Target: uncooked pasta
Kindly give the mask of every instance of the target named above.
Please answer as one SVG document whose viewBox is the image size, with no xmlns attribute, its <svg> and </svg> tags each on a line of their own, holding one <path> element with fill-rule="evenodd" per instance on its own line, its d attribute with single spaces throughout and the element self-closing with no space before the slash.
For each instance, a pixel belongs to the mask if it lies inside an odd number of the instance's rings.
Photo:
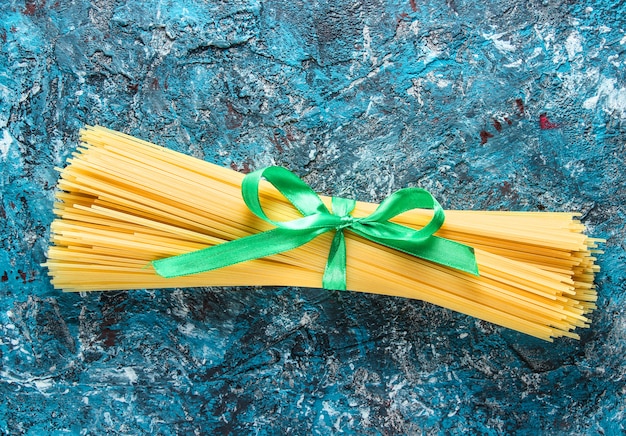
<svg viewBox="0 0 626 436">
<path fill-rule="evenodd" d="M 81 131 L 81 145 L 61 171 L 54 209 L 56 217 L 51 226 L 51 243 L 46 264 L 54 287 L 67 291 L 94 291 L 215 286 L 283 286 L 320 287 L 332 234 L 327 233 L 296 249 L 202 273 L 166 279 L 155 272 L 152 261 L 194 251 L 269 230 L 273 226 L 251 213 L 241 197 L 242 174 L 103 127 L 87 127 Z M 446 220 L 436 235 L 474 247 L 479 276 L 434 263 L 376 243 L 345 231 L 347 290 L 418 299 L 547 340 L 564 336 L 577 338 L 576 328 L 589 327 L 589 314 L 595 307 L 594 275 L 598 270 L 595 257 L 599 240 L 585 236 L 585 227 L 574 213 L 479 211 L 445 211 Z M 270 183 L 260 183 L 259 195 L 265 209 L 274 219 L 284 221 L 300 217 L 298 212 Z M 417 209 L 402 214 L 393 219 L 395 223 L 418 229 L 430 220 L 432 211 Z M 377 204 L 357 202 L 353 216 L 364 216 L 374 212 Z M 332 199 L 322 196 L 323 203 L 330 205 Z"/>
</svg>

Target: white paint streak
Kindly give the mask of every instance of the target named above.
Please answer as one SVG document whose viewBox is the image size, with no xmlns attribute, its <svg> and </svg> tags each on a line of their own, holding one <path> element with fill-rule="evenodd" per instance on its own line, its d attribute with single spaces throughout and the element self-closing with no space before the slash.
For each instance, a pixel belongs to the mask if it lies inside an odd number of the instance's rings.
<svg viewBox="0 0 626 436">
<path fill-rule="evenodd" d="M 10 147 L 13 141 L 13 139 L 10 134 L 8 130 L 9 129 L 4 129 L 2 135 L 0 139 L 0 154 L 2 157 L 2 159 L 5 159 L 8 153 Z"/>
<path fill-rule="evenodd" d="M 131 384 L 137 383 L 138 377 L 135 371 L 132 367 L 125 367 L 124 366 L 123 371 L 125 375 L 128 379 Z"/>
<path fill-rule="evenodd" d="M 544 44 L 546 48 L 546 50 L 549 50 L 552 44 L 555 40 L 556 38 L 554 30 L 552 30 L 552 28 L 548 28 L 551 29 L 543 32 L 543 28 L 540 27 L 536 25 L 534 27 L 536 33 L 538 37 L 544 41 Z"/>
<path fill-rule="evenodd" d="M 18 386 L 22 386 L 33 387 L 37 389 L 41 393 L 47 397 L 51 394 L 47 392 L 55 385 L 54 381 L 53 376 L 37 377 L 25 377 L 26 374 L 21 374 L 23 377 L 16 376 L 6 371 L 0 371 L 0 379 L 9 384 L 14 384 Z"/>
<path fill-rule="evenodd" d="M 552 60 L 553 64 L 558 65 L 559 65 L 565 62 L 565 57 L 562 51 L 562 47 L 560 45 L 556 44 L 554 47 L 555 52 L 554 53 Z"/>
<path fill-rule="evenodd" d="M 178 327 L 178 330 L 183 334 L 187 336 L 191 336 L 194 333 L 195 327 L 192 323 L 188 322 L 186 324 Z"/>
<path fill-rule="evenodd" d="M 536 47 L 533 51 L 533 53 L 527 59 L 527 61 L 529 61 L 535 58 L 541 54 L 543 50 L 542 49 L 541 47 Z"/>
<path fill-rule="evenodd" d="M 607 57 L 607 62 L 610 63 L 616 67 L 620 67 L 619 55 L 618 54 L 614 54 Z"/>
<path fill-rule="evenodd" d="M 331 417 L 337 416 L 339 413 L 331 404 L 329 401 L 323 401 L 322 404 L 323 406 L 322 411 L 325 412 Z"/>
<path fill-rule="evenodd" d="M 582 107 L 586 109 L 594 109 L 596 108 L 599 97 L 596 95 L 585 100 L 583 103 Z"/>
<path fill-rule="evenodd" d="M 510 41 L 500 39 L 507 33 L 497 33 L 492 35 L 487 34 L 483 34 L 483 37 L 488 40 L 491 40 L 498 51 L 502 52 L 512 52 L 516 50 L 516 48 Z"/>
<path fill-rule="evenodd" d="M 518 60 L 508 64 L 502 65 L 506 68 L 517 68 L 521 67 L 522 63 L 522 61 L 523 60 L 519 59 Z"/>
<path fill-rule="evenodd" d="M 608 78 L 604 77 L 600 82 L 596 95 L 586 99 L 583 103 L 583 108 L 588 109 L 595 109 L 600 101 L 602 104 L 602 109 L 607 113 L 615 116 L 620 119 L 626 119 L 626 87 L 616 88 L 616 78 Z"/>
<path fill-rule="evenodd" d="M 172 48 L 174 44 L 174 40 L 169 36 L 165 30 L 161 28 L 158 28 L 153 31 L 151 40 L 150 45 L 155 52 L 159 54 L 160 57 L 165 57 L 170 53 Z"/>
<path fill-rule="evenodd" d="M 440 51 L 433 47 L 426 46 L 422 49 L 425 54 L 425 55 L 422 60 L 425 65 L 427 65 L 434 61 L 434 60 L 438 59 L 441 53 Z"/>
<path fill-rule="evenodd" d="M 604 95 L 606 96 L 604 107 L 605 111 L 609 113 L 616 113 L 620 119 L 626 119 L 626 87 L 622 87 L 618 89 L 615 88 L 616 79 L 612 78 L 610 79 L 604 79 L 599 88 L 598 94 L 599 96 Z"/>
<path fill-rule="evenodd" d="M 345 88 L 341 90 L 341 93 L 344 93 L 359 85 L 365 81 L 366 79 L 370 79 L 374 77 L 379 74 L 382 69 L 387 68 L 393 65 L 393 62 L 389 61 L 392 55 L 388 54 L 383 57 L 382 64 L 377 67 L 368 73 L 366 77 L 361 77 L 354 80 Z"/>
<path fill-rule="evenodd" d="M 435 74 L 435 73 L 431 71 L 426 75 L 426 79 L 430 82 L 434 84 L 439 88 L 442 89 L 447 87 L 451 85 L 453 83 L 449 80 L 444 78 L 439 74 Z"/>
<path fill-rule="evenodd" d="M 422 87 L 422 79 L 421 77 L 417 79 L 411 79 L 412 84 L 411 87 L 407 88 L 406 93 L 410 95 L 411 97 L 415 97 L 420 106 L 424 106 L 424 102 L 422 99 L 422 95 L 421 91 Z"/>
<path fill-rule="evenodd" d="M 577 31 L 573 31 L 568 37 L 565 43 L 565 48 L 568 54 L 568 59 L 571 61 L 576 58 L 577 54 L 583 52 L 581 37 Z"/>
<path fill-rule="evenodd" d="M 49 379 L 40 379 L 38 380 L 34 380 L 34 384 L 35 386 L 40 392 L 45 393 L 45 391 L 49 390 L 53 385 L 53 381 Z"/>
<path fill-rule="evenodd" d="M 369 57 L 373 67 L 378 63 L 378 58 L 374 54 L 371 46 L 372 40 L 369 27 L 364 25 L 363 32 L 364 50 L 365 52 L 363 56 L 365 61 L 367 56 Z"/>
</svg>

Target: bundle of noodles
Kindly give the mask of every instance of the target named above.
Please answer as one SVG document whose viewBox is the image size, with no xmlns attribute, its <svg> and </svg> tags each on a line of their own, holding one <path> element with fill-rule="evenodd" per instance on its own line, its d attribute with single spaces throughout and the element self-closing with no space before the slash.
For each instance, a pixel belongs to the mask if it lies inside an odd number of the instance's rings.
<svg viewBox="0 0 626 436">
<path fill-rule="evenodd" d="M 242 200 L 240 191 L 243 174 L 101 127 L 87 127 L 81 133 L 81 146 L 61 172 L 54 211 L 57 217 L 51 226 L 51 244 L 46 265 L 55 287 L 67 291 L 118 290 L 207 286 L 284 286 L 319 287 L 332 235 L 329 231 L 297 249 L 207 272 L 168 279 L 158 275 L 150 265 L 151 261 L 193 251 L 268 230 L 271 225 L 253 215 Z M 349 290 L 419 299 L 546 340 L 565 336 L 577 338 L 574 328 L 589 326 L 588 314 L 595 308 L 596 293 L 594 284 L 596 241 L 584 235 L 584 227 L 573 213 L 525 212 L 446 211 L 446 221 L 436 235 L 474 247 L 479 277 L 437 264 L 385 247 L 346 231 L 347 263 L 347 286 Z M 269 183 L 261 183 L 259 196 L 275 220 L 289 220 L 301 216 Z M 426 225 L 433 213 L 416 209 L 393 218 L 393 222 L 416 228 Z M 353 216 L 364 216 L 374 211 L 376 204 L 358 202 Z"/>
</svg>

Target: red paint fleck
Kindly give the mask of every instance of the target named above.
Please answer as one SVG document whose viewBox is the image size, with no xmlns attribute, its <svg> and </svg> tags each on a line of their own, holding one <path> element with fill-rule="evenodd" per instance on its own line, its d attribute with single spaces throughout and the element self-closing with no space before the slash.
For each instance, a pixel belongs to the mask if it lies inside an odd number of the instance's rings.
<svg viewBox="0 0 626 436">
<path fill-rule="evenodd" d="M 33 271 L 30 272 L 30 274 L 28 274 L 25 272 L 21 270 L 18 270 L 19 277 L 22 279 L 23 283 L 32 282 L 35 280 L 35 272 Z"/>
<path fill-rule="evenodd" d="M 408 14 L 403 12 L 398 15 L 396 19 L 396 24 L 398 24 L 406 20 L 409 16 Z"/>
<path fill-rule="evenodd" d="M 523 103 L 522 99 L 517 98 L 515 101 L 518 111 L 520 115 L 524 115 L 525 111 L 524 103 Z"/>
<path fill-rule="evenodd" d="M 499 132 L 503 131 L 502 130 L 502 125 L 498 120 L 494 118 L 492 122 L 495 129 Z"/>
<path fill-rule="evenodd" d="M 509 125 L 512 125 L 513 122 L 508 117 L 504 117 L 505 122 Z"/>
<path fill-rule="evenodd" d="M 481 141 L 481 145 L 484 145 L 486 142 L 487 144 L 488 139 L 493 137 L 493 134 L 492 134 L 485 130 L 482 130 L 480 133 Z"/>
<path fill-rule="evenodd" d="M 416 0 L 410 0 L 410 5 L 413 12 L 416 12 L 417 11 L 417 7 Z"/>
<path fill-rule="evenodd" d="M 9 201 L 9 205 L 11 208 L 11 209 L 15 210 L 16 206 L 14 202 L 13 201 Z"/>
<path fill-rule="evenodd" d="M 10 30 L 12 33 L 16 33 L 18 29 L 17 28 L 16 26 L 11 26 Z"/>
<path fill-rule="evenodd" d="M 45 5 L 45 0 L 35 1 L 37 0 L 26 0 L 25 5 L 25 6 L 22 12 L 24 15 L 33 16 L 37 13 L 38 10 L 42 9 Z"/>
<path fill-rule="evenodd" d="M 282 147 L 281 142 L 277 134 L 275 132 L 272 139 L 269 140 L 272 142 L 279 153 L 283 153 L 284 152 L 284 148 Z"/>
<path fill-rule="evenodd" d="M 231 103 L 227 103 L 227 110 L 228 112 L 225 118 L 225 124 L 228 129 L 233 129 L 241 127 L 243 123 L 243 115 L 236 111 Z"/>
<path fill-rule="evenodd" d="M 274 145 L 276 149 L 279 153 L 283 153 L 287 149 L 291 148 L 291 143 L 296 139 L 291 129 L 287 129 L 284 133 L 284 135 L 274 132 L 273 136 L 270 140 Z"/>
<path fill-rule="evenodd" d="M 539 118 L 539 122 L 541 130 L 546 130 L 555 129 L 559 127 L 560 127 L 560 125 L 555 123 L 553 123 L 550 121 L 545 113 L 542 113 Z"/>
<path fill-rule="evenodd" d="M 134 93 L 138 91 L 139 85 L 137 84 L 130 84 L 129 83 L 128 88 L 129 91 Z"/>
<path fill-rule="evenodd" d="M 1 278 L 2 283 L 3 282 L 7 282 L 8 280 L 8 275 L 7 271 L 4 271 L 4 273 Z"/>
<path fill-rule="evenodd" d="M 500 192 L 504 195 L 510 195 L 513 191 L 512 186 L 509 181 L 505 181 L 499 188 Z"/>
<path fill-rule="evenodd" d="M 250 164 L 246 161 L 247 162 L 243 162 L 242 166 L 240 166 L 236 163 L 235 162 L 231 162 L 230 167 L 234 170 L 240 172 L 244 174 L 247 174 L 251 172 Z"/>
<path fill-rule="evenodd" d="M 115 330 L 106 327 L 101 330 L 99 337 L 100 340 L 104 340 L 104 345 L 107 347 L 111 347 L 115 345 L 116 339 L 118 332 L 119 331 Z"/>
<path fill-rule="evenodd" d="M 2 29 L 0 32 L 0 39 L 3 41 L 1 42 L 5 42 L 7 41 L 7 37 L 6 30 Z"/>
<path fill-rule="evenodd" d="M 159 82 L 158 78 L 153 78 L 151 82 L 150 83 L 150 89 L 154 90 L 158 90 L 159 88 Z"/>
</svg>

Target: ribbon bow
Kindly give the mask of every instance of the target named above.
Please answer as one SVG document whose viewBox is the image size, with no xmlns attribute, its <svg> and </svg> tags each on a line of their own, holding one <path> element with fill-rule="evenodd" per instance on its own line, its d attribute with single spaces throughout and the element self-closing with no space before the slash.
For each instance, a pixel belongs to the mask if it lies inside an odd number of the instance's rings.
<svg viewBox="0 0 626 436">
<path fill-rule="evenodd" d="M 249 209 L 260 218 L 276 226 L 274 229 L 192 252 L 151 262 L 157 273 L 167 278 L 206 272 L 242 262 L 276 254 L 296 248 L 326 232 L 335 230 L 322 282 L 324 288 L 332 290 L 346 290 L 346 249 L 344 231 L 349 230 L 364 238 L 423 259 L 473 274 L 479 275 L 473 248 L 450 240 L 434 236 L 444 222 L 444 210 L 428 191 L 420 188 L 406 188 L 398 190 L 384 200 L 373 213 L 365 217 L 355 217 L 350 215 L 356 204 L 355 200 L 332 196 L 332 214 L 317 194 L 304 182 L 285 168 L 273 166 L 247 174 L 242 183 L 242 196 Z M 304 217 L 282 222 L 272 220 L 267 216 L 260 203 L 258 187 L 263 178 L 279 190 Z M 434 213 L 429 223 L 419 230 L 390 222 L 392 218 L 402 213 L 416 208 L 433 209 Z"/>
</svg>

